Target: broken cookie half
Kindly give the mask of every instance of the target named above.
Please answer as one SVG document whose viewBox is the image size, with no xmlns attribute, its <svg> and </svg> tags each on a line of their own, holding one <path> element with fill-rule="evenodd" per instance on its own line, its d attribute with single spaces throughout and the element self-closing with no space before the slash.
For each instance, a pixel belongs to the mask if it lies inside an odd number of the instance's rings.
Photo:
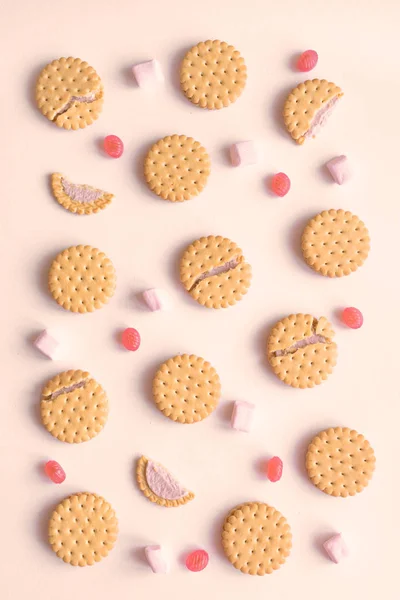
<svg viewBox="0 0 400 600">
<path fill-rule="evenodd" d="M 333 83 L 326 80 L 315 79 L 305 81 L 292 90 L 287 99 L 284 106 L 283 115 L 286 128 L 294 140 L 301 145 L 307 139 L 315 136 L 324 125 L 339 100 L 343 95 L 342 89 Z"/>
<path fill-rule="evenodd" d="M 318 319 L 308 314 L 295 314 L 284 318 L 273 327 L 268 340 L 267 349 L 267 356 L 274 373 L 285 383 L 296 388 L 310 388 L 320 384 L 331 374 L 337 360 L 337 346 L 333 339 L 335 334 L 329 321 L 324 317 Z"/>
<path fill-rule="evenodd" d="M 105 208 L 110 204 L 113 198 L 113 194 L 104 191 L 84 184 L 75 184 L 71 182 L 58 172 L 51 175 L 51 185 L 54 196 L 61 206 L 72 213 L 80 215 L 87 215 L 96 213 Z"/>
<path fill-rule="evenodd" d="M 181 260 L 180 267 L 180 276 L 182 284 L 192 297 L 200 304 L 210 308 L 225 308 L 234 304 L 246 294 L 250 286 L 252 274 L 251 267 L 245 260 L 241 249 L 232 241 L 221 236 L 207 236 L 197 240 L 187 248 Z"/>
<path fill-rule="evenodd" d="M 167 469 L 160 464 L 149 459 L 142 455 L 137 462 L 136 471 L 136 478 L 140 489 L 149 500 L 161 506 L 170 507 L 176 507 L 185 504 L 194 498 L 194 494 L 183 487 L 170 473 Z"/>
<path fill-rule="evenodd" d="M 92 124 L 100 115 L 103 105 L 103 84 L 95 69 L 79 58 L 68 57 L 55 60 L 49 64 L 41 71 L 36 84 L 36 103 L 43 115 L 60 127 L 76 130 Z"/>
</svg>

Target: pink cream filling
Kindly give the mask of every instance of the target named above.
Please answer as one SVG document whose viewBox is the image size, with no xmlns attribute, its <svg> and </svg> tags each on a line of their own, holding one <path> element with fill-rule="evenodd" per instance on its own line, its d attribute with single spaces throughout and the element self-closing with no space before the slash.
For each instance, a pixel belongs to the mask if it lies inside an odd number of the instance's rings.
<svg viewBox="0 0 400 600">
<path fill-rule="evenodd" d="M 314 334 L 314 335 L 308 337 L 298 341 L 287 349 L 285 350 L 278 350 L 275 352 L 275 356 L 280 356 L 292 353 L 298 349 L 310 345 L 320 343 L 326 343 L 327 341 L 325 337 L 321 335 Z"/>
<path fill-rule="evenodd" d="M 63 387 L 46 397 L 46 400 L 51 401 L 56 399 L 60 395 L 65 393 L 69 393 L 75 390 L 76 389 L 83 388 L 86 384 L 87 380 L 83 380 L 81 381 L 76 383 L 70 386 Z"/>
<path fill-rule="evenodd" d="M 97 190 L 88 186 L 74 184 L 70 182 L 65 179 L 62 179 L 62 184 L 64 192 L 73 200 L 83 203 L 87 203 L 92 202 L 96 200 L 103 195 L 103 190 Z"/>
<path fill-rule="evenodd" d="M 187 494 L 187 490 L 180 485 L 163 466 L 148 460 L 146 471 L 146 479 L 150 488 L 158 497 L 170 500 L 173 500 L 181 498 Z"/>
<path fill-rule="evenodd" d="M 305 138 L 314 137 L 326 123 L 332 111 L 340 97 L 336 96 L 330 100 L 317 112 L 312 121 L 310 127 L 304 135 Z"/>
<path fill-rule="evenodd" d="M 215 276 L 229 271 L 237 267 L 239 263 L 239 256 L 219 266 L 215 267 L 209 271 L 206 272 L 200 275 L 190 289 L 194 289 L 200 282 L 209 277 Z"/>
<path fill-rule="evenodd" d="M 67 111 L 68 111 L 74 102 L 92 103 L 95 99 L 96 101 L 96 95 L 95 93 L 91 93 L 85 96 L 71 96 L 71 97 L 67 103 L 56 113 L 55 118 L 61 115 Z"/>
</svg>

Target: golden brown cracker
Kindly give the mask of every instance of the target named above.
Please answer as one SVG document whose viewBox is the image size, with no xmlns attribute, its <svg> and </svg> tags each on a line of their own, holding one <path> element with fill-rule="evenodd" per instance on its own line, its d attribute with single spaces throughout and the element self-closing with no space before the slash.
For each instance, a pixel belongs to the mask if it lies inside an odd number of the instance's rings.
<svg viewBox="0 0 400 600">
<path fill-rule="evenodd" d="M 294 140 L 299 144 L 303 144 L 305 140 L 308 136 L 315 120 L 318 116 L 319 111 L 328 107 L 343 95 L 341 88 L 331 82 L 324 80 L 315 79 L 305 81 L 292 90 L 287 99 L 284 105 L 283 114 L 285 124 L 288 131 Z"/>
<path fill-rule="evenodd" d="M 225 554 L 234 567 L 246 574 L 259 575 L 271 574 L 275 570 L 279 569 L 289 555 L 292 545 L 292 537 L 290 527 L 286 520 L 278 510 L 264 503 L 258 502 L 250 502 L 242 504 L 231 511 L 227 516 L 224 523 L 222 533 L 222 543 Z"/>
<path fill-rule="evenodd" d="M 237 100 L 242 93 L 246 83 L 247 75 L 247 70 L 244 60 L 234 47 L 218 40 L 208 40 L 198 44 L 189 50 L 183 60 L 180 72 L 180 79 L 182 91 L 191 102 L 203 108 L 214 109 L 220 109 L 228 106 Z"/>
<path fill-rule="evenodd" d="M 147 498 L 152 502 L 165 507 L 177 507 L 187 503 L 195 497 L 193 493 L 183 488 L 171 474 L 160 464 L 149 460 L 146 456 L 141 456 L 137 462 L 136 473 L 136 478 L 140 489 Z M 160 488 L 164 491 L 164 496 L 158 494 L 152 489 L 148 479 L 147 470 L 150 464 L 153 469 L 153 473 L 158 471 Z"/>
<path fill-rule="evenodd" d="M 55 258 L 50 268 L 48 281 L 50 292 L 58 304 L 68 311 L 83 313 L 91 312 L 104 306 L 114 294 L 116 285 L 116 276 L 114 267 L 111 261 L 104 253 L 89 245 L 79 245 L 65 249 Z"/>
<path fill-rule="evenodd" d="M 88 441 L 99 434 L 102 430 L 107 420 L 108 414 L 108 400 L 104 390 L 98 382 L 90 376 L 89 372 L 78 370 L 70 370 L 57 375 L 47 382 L 42 392 L 40 406 L 42 422 L 46 429 L 57 439 L 70 443 L 78 443 Z"/>
<path fill-rule="evenodd" d="M 331 209 L 315 216 L 308 224 L 304 230 L 301 243 L 303 255 L 306 262 L 312 269 L 325 276 L 332 277 L 340 277 L 348 275 L 357 270 L 364 262 L 368 256 L 370 245 L 369 233 L 365 225 L 359 218 L 348 211 Z"/>
<path fill-rule="evenodd" d="M 105 208 L 110 204 L 113 198 L 113 194 L 108 193 L 102 190 L 86 185 L 76 184 L 72 183 L 59 173 L 53 173 L 51 176 L 51 185 L 53 194 L 59 204 L 69 212 L 80 215 L 87 215 L 96 213 Z"/>
<path fill-rule="evenodd" d="M 165 137 L 153 145 L 146 156 L 144 164 L 144 174 L 149 189 L 165 200 L 176 202 L 186 201 L 199 194 L 205 188 L 210 171 L 210 158 L 205 148 L 197 141 L 184 135 L 174 135 Z"/>
<path fill-rule="evenodd" d="M 194 355 L 183 354 L 171 358 L 160 366 L 153 380 L 153 394 L 155 403 L 165 416 L 176 422 L 190 424 L 203 420 L 213 412 L 217 405 L 220 398 L 221 390 L 220 379 L 214 367 L 202 358 Z"/>
<path fill-rule="evenodd" d="M 296 388 L 310 388 L 323 382 L 332 372 L 333 368 L 336 364 L 337 352 L 337 345 L 333 342 L 334 332 L 330 323 L 324 316 L 318 319 L 308 314 L 292 314 L 278 322 L 272 329 L 268 339 L 267 350 L 267 356 L 274 373 L 285 383 Z"/>
<path fill-rule="evenodd" d="M 246 294 L 250 286 L 252 274 L 251 267 L 245 260 L 241 249 L 234 242 L 221 236 L 207 236 L 197 240 L 187 248 L 182 257 L 180 265 L 180 275 L 181 281 L 185 288 L 198 303 L 209 308 L 225 308 L 233 305 Z"/>
<path fill-rule="evenodd" d="M 62 128 L 75 130 L 91 124 L 96 120 L 101 112 L 103 104 L 103 86 L 100 78 L 94 69 L 86 62 L 78 58 L 64 57 L 53 61 L 44 68 L 38 78 L 36 85 L 36 99 L 37 105 L 42 114 Z"/>
<path fill-rule="evenodd" d="M 92 565 L 107 556 L 114 546 L 117 538 L 118 530 L 118 522 L 114 511 L 110 504 L 103 498 L 95 494 L 85 492 L 74 494 L 63 500 L 52 513 L 49 524 L 49 542 L 54 552 L 65 562 L 75 566 L 82 566 Z"/>
<path fill-rule="evenodd" d="M 353 496 L 364 489 L 368 484 L 373 474 L 376 461 L 374 451 L 366 439 L 356 431 L 346 427 L 336 427 L 322 431 L 314 437 L 309 446 L 306 457 L 306 469 L 313 484 L 325 493 L 337 497 L 344 497 Z"/>
</svg>

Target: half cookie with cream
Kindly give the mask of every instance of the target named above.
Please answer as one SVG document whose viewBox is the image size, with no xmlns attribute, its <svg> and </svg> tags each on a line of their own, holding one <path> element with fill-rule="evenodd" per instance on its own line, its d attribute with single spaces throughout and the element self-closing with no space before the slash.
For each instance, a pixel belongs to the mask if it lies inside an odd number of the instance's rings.
<svg viewBox="0 0 400 600">
<path fill-rule="evenodd" d="M 303 144 L 305 140 L 311 137 L 315 137 L 316 133 L 324 126 L 329 116 L 343 94 L 342 89 L 333 83 L 326 80 L 314 79 L 305 81 L 292 90 L 287 99 L 284 106 L 283 115 L 286 128 L 294 140 L 299 144 Z"/>
<path fill-rule="evenodd" d="M 136 472 L 136 478 L 140 489 L 149 500 L 161 506 L 170 507 L 176 507 L 185 504 L 194 498 L 194 494 L 183 487 L 180 484 L 169 472 L 165 467 L 143 456 L 141 456 L 137 463 Z"/>
<path fill-rule="evenodd" d="M 96 213 L 105 208 L 110 204 L 114 196 L 112 194 L 85 184 L 75 184 L 71 182 L 58 172 L 51 175 L 51 185 L 54 196 L 61 206 L 74 214 L 85 215 Z"/>
</svg>

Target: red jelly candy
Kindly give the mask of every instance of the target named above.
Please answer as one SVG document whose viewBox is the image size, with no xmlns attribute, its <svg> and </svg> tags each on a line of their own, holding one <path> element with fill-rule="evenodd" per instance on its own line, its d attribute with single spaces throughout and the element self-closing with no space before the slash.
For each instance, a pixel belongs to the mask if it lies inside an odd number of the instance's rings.
<svg viewBox="0 0 400 600">
<path fill-rule="evenodd" d="M 271 482 L 275 482 L 279 481 L 282 476 L 283 466 L 282 460 L 279 457 L 275 456 L 268 461 L 267 468 L 267 477 Z"/>
<path fill-rule="evenodd" d="M 299 71 L 306 72 L 311 71 L 316 65 L 318 61 L 318 55 L 316 51 L 312 50 L 308 50 L 303 52 L 299 58 L 297 62 L 297 68 Z"/>
<path fill-rule="evenodd" d="M 277 173 L 272 177 L 271 184 L 271 190 L 277 195 L 281 197 L 285 196 L 289 192 L 291 185 L 290 179 L 286 174 L 282 173 Z"/>
<path fill-rule="evenodd" d="M 133 328 L 126 328 L 122 334 L 122 343 L 125 348 L 130 351 L 135 351 L 139 348 L 141 340 L 139 332 Z"/>
<path fill-rule="evenodd" d="M 349 327 L 353 329 L 357 329 L 361 327 L 363 323 L 363 316 L 361 312 L 356 308 L 352 307 L 347 307 L 349 308 L 345 308 L 342 314 L 342 319 L 345 324 Z"/>
<path fill-rule="evenodd" d="M 193 572 L 198 572 L 203 570 L 207 566 L 209 561 L 209 557 L 208 553 L 204 550 L 199 549 L 192 552 L 187 556 L 185 564 L 188 569 Z"/>
<path fill-rule="evenodd" d="M 45 473 L 54 483 L 59 484 L 65 481 L 66 475 L 62 467 L 54 460 L 49 460 L 45 465 Z"/>
<path fill-rule="evenodd" d="M 118 158 L 122 155 L 124 150 L 124 146 L 122 140 L 118 137 L 114 135 L 109 135 L 104 138 L 104 150 L 109 156 L 114 158 Z"/>
</svg>

